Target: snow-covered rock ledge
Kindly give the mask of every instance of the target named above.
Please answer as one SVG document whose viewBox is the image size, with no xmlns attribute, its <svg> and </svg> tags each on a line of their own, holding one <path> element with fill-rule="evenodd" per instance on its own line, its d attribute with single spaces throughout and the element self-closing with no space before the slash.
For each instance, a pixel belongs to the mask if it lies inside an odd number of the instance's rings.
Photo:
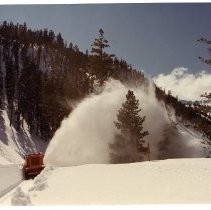
<svg viewBox="0 0 211 210">
<path fill-rule="evenodd" d="M 172 159 L 160 161 L 156 161 L 137 163 L 112 165 L 96 164 L 68 167 L 62 167 L 56 168 L 48 167 L 33 181 L 26 181 L 17 189 L 4 201 L 0 200 L 0 204 L 7 205 L 60 205 L 83 204 L 162 204 L 169 203 L 173 204 L 180 203 L 211 203 L 211 159 L 207 158 L 201 158 L 199 159 Z"/>
</svg>

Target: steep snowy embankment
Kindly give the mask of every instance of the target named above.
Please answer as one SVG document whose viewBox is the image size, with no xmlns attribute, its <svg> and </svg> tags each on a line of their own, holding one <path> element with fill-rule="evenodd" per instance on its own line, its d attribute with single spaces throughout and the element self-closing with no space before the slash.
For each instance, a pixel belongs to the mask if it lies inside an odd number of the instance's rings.
<svg viewBox="0 0 211 210">
<path fill-rule="evenodd" d="M 44 152 L 47 145 L 47 143 L 42 141 L 38 138 L 31 136 L 28 130 L 26 125 L 18 131 L 12 126 L 10 126 L 7 111 L 2 109 L 0 117 L 0 197 L 12 189 L 19 184 L 23 180 L 22 169 L 23 160 L 23 156 L 28 153 L 39 152 Z"/>
<path fill-rule="evenodd" d="M 33 181 L 25 182 L 10 194 L 0 200 L 0 204 L 5 205 L 41 205 L 96 204 L 133 204 L 156 203 L 211 203 L 211 159 L 176 159 L 128 164 L 119 164 L 113 165 L 95 164 L 71 167 L 47 168 Z"/>
<path fill-rule="evenodd" d="M 19 164 L 23 163 L 23 156 L 26 154 L 36 152 L 44 152 L 47 146 L 47 142 L 45 142 L 36 137 L 31 135 L 29 132 L 26 124 L 24 124 L 24 128 L 22 128 L 18 131 L 12 126 L 10 126 L 8 115 L 7 111 L 5 110 L 0 111 L 2 112 L 0 116 L 0 165 L 7 165 L 8 163 L 12 163 Z"/>
</svg>

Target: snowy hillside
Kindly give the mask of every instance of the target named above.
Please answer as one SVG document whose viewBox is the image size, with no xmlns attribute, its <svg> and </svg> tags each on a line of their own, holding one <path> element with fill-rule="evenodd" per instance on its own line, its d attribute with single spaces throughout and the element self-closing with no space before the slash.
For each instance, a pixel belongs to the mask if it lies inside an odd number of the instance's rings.
<svg viewBox="0 0 211 210">
<path fill-rule="evenodd" d="M 10 128 L 9 122 L 8 115 L 6 110 L 3 110 L 1 115 L 0 118 L 0 165 L 6 165 L 9 163 L 16 163 L 18 164 L 23 162 L 23 156 L 26 154 L 34 152 L 44 152 L 47 146 L 47 143 L 43 141 L 36 137 L 32 136 L 29 132 L 26 125 L 25 124 L 24 129 L 21 129 L 17 132 L 15 128 L 12 125 Z"/>
<path fill-rule="evenodd" d="M 44 152 L 46 148 L 47 144 L 38 138 L 31 135 L 28 130 L 26 124 L 25 124 L 23 129 L 21 129 L 17 132 L 13 126 L 10 126 L 7 111 L 3 109 L 0 116 L 0 197 L 8 192 L 16 186 L 23 181 L 22 169 L 23 159 L 24 155 L 35 152 Z"/>
<path fill-rule="evenodd" d="M 108 165 L 102 164 L 95 164 L 70 167 L 47 168 L 37 177 L 33 180 L 29 181 L 25 181 L 15 189 L 7 195 L 0 199 L 0 205 L 53 205 L 88 204 L 132 204 L 185 203 L 210 203 L 211 193 L 211 163 L 211 159 L 177 159 L 137 163 Z"/>
</svg>

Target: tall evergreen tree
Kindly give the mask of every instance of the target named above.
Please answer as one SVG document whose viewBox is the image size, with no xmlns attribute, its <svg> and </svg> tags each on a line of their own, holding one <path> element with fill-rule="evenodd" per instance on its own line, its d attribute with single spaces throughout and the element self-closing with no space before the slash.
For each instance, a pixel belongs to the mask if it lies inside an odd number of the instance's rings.
<svg viewBox="0 0 211 210">
<path fill-rule="evenodd" d="M 134 162 L 141 161 L 143 158 L 142 153 L 146 152 L 147 148 L 144 147 L 145 140 L 144 139 L 145 136 L 148 135 L 148 131 L 143 131 L 143 123 L 145 119 L 145 115 L 144 117 L 140 117 L 139 113 L 141 110 L 139 107 L 139 100 L 136 99 L 134 94 L 133 91 L 129 90 L 126 96 L 126 100 L 122 105 L 122 106 L 119 110 L 117 116 L 117 121 L 114 122 L 116 126 L 120 133 L 116 135 L 115 142 L 112 144 L 110 146 L 112 150 L 111 157 L 111 162 L 113 163 L 117 163 Z"/>
<path fill-rule="evenodd" d="M 1 56 L 1 50 L 0 52 L 0 110 L 3 109 L 4 96 L 3 85 L 3 76 L 2 67 L 2 63 L 1 60 L 2 62 L 1 58 L 2 54 Z"/>
<path fill-rule="evenodd" d="M 20 121 L 20 118 L 22 115 L 21 124 L 23 119 L 25 119 L 31 131 L 37 128 L 39 114 L 37 113 L 40 109 L 41 87 L 41 71 L 39 71 L 38 66 L 33 63 L 35 62 L 30 61 L 29 58 L 25 58 L 25 61 L 23 67 L 22 72 L 19 79 L 18 88 L 18 100 L 17 117 L 17 121 Z M 18 127 L 20 126 L 19 124 Z"/>
<path fill-rule="evenodd" d="M 64 46 L 64 41 L 61 35 L 61 33 L 59 33 L 56 37 L 57 45 L 59 49 L 62 49 Z"/>
<path fill-rule="evenodd" d="M 10 112 L 10 127 L 12 124 L 13 119 L 14 103 L 14 96 L 15 92 L 16 80 L 14 68 L 13 60 L 12 58 L 8 58 L 10 59 L 6 61 L 6 68 L 5 85 L 7 98 L 9 110 Z"/>
<path fill-rule="evenodd" d="M 104 32 L 101 28 L 99 31 L 99 37 L 95 39 L 94 44 L 93 42 L 91 52 L 93 56 L 90 57 L 91 69 L 92 73 L 95 74 L 101 85 L 112 75 L 112 66 L 113 62 L 112 57 L 114 57 L 114 55 L 113 54 L 109 54 L 105 52 L 105 49 L 110 47 L 107 39 L 106 40 L 104 36 Z"/>
</svg>

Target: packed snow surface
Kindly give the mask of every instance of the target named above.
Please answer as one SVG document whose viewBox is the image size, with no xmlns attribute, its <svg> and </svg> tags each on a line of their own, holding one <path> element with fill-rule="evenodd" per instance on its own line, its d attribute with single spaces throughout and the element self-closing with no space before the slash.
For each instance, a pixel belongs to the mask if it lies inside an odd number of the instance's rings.
<svg viewBox="0 0 211 210">
<path fill-rule="evenodd" d="M 0 165 L 0 197 L 9 191 L 20 183 L 23 179 L 22 170 L 20 165 L 11 164 L 11 163 L 7 165 Z"/>
<path fill-rule="evenodd" d="M 0 205 L 60 205 L 83 204 L 150 204 L 181 203 L 211 203 L 211 159 L 207 158 L 201 158 L 199 159 L 175 159 L 127 164 L 93 164 L 78 166 L 52 168 L 54 167 L 48 167 L 38 176 L 32 181 L 25 181 L 10 194 L 0 199 Z"/>
<path fill-rule="evenodd" d="M 12 163 L 10 162 L 6 159 L 5 158 L 0 156 L 0 165 L 8 165 Z"/>
</svg>

